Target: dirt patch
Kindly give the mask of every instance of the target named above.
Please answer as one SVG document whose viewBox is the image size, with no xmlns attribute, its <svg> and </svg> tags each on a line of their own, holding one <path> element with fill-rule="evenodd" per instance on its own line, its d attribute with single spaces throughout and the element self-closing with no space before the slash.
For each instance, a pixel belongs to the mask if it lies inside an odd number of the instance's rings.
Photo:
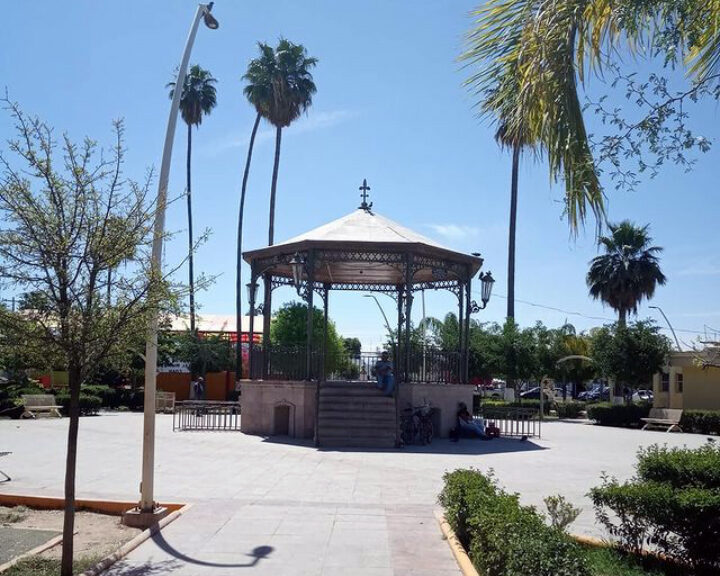
<svg viewBox="0 0 720 576">
<path fill-rule="evenodd" d="M 100 559 L 108 555 L 141 532 L 141 530 L 123 525 L 119 516 L 108 515 L 90 512 L 83 511 L 75 513 L 74 558 L 89 557 Z M 57 510 L 36 510 L 22 507 L 18 509 L 0 507 L 0 519 L 10 517 L 14 518 L 10 526 L 16 528 L 55 531 L 62 533 L 63 525 L 63 511 Z M 58 545 L 42 553 L 40 558 L 61 558 L 62 546 Z"/>
</svg>

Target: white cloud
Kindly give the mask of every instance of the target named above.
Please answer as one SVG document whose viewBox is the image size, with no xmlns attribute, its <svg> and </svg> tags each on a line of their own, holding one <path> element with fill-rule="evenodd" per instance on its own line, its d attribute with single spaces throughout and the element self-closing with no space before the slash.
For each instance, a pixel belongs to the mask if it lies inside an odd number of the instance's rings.
<svg viewBox="0 0 720 576">
<path fill-rule="evenodd" d="M 334 127 L 358 115 L 356 111 L 339 110 L 314 112 L 311 110 L 308 114 L 303 116 L 289 128 L 283 130 L 283 137 L 313 132 Z M 239 147 L 246 147 L 249 143 L 249 134 L 229 136 L 210 145 L 206 148 L 211 154 L 215 154 Z M 275 129 L 263 121 L 254 141 L 256 146 L 265 142 L 275 141 Z"/>
<path fill-rule="evenodd" d="M 446 238 L 454 240 L 459 240 L 478 236 L 480 231 L 478 227 L 465 225 L 449 224 L 429 224 L 428 227 L 432 229 L 437 234 Z"/>
<path fill-rule="evenodd" d="M 684 268 L 681 269 L 676 273 L 681 276 L 715 276 L 720 275 L 720 263 L 717 259 L 707 258 L 705 259 L 697 259 L 686 264 Z"/>
</svg>

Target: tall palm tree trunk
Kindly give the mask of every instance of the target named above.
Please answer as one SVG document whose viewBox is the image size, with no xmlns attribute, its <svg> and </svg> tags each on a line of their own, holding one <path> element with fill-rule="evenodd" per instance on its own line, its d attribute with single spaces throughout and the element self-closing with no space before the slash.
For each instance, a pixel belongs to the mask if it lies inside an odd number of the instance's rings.
<svg viewBox="0 0 720 576">
<path fill-rule="evenodd" d="M 514 319 L 515 289 L 515 263 L 516 241 L 517 198 L 518 196 L 518 176 L 520 148 L 516 143 L 513 147 L 512 162 L 511 189 L 511 200 L 509 230 L 508 257 L 508 281 L 507 304 L 507 319 Z"/>
<path fill-rule="evenodd" d="M 244 213 L 244 205 L 245 201 L 247 184 L 256 134 L 262 116 L 258 113 L 255 120 L 251 134 L 242 183 L 239 211 L 237 239 L 237 258 L 236 283 L 236 380 L 242 379 L 242 348 L 241 341 L 242 329 L 241 325 L 242 317 L 242 279 L 241 275 L 242 259 L 242 237 Z M 249 353 L 252 353 L 252 341 L 249 344 Z"/>
<path fill-rule="evenodd" d="M 274 228 L 275 206 L 277 183 L 280 156 L 282 127 L 276 126 L 276 139 L 275 154 L 272 178 L 269 221 L 269 238 L 268 245 L 272 246 L 274 242 Z M 269 351 L 270 335 L 270 324 L 272 304 L 272 290 L 269 276 L 264 277 L 263 328 L 263 350 Z M 263 361 L 263 378 L 267 378 L 269 363 L 269 354 L 265 353 Z"/>
<path fill-rule="evenodd" d="M 274 163 L 273 169 L 270 202 L 269 227 L 269 238 L 268 245 L 272 246 L 274 242 L 274 230 L 275 208 L 277 182 L 280 156 L 281 142 L 282 127 L 278 126 L 276 129 L 276 139 Z"/>
<path fill-rule="evenodd" d="M 187 166 L 187 199 L 188 221 L 188 241 L 189 251 L 188 255 L 189 273 L 189 295 L 190 317 L 190 329 L 193 336 L 196 334 L 195 315 L 194 271 L 193 250 L 192 202 L 191 199 L 191 161 L 192 131 L 192 125 L 188 124 Z"/>
<path fill-rule="evenodd" d="M 619 326 L 623 327 L 627 326 L 626 325 L 627 310 L 624 308 L 620 308 L 619 311 L 619 320 L 618 322 Z"/>
</svg>

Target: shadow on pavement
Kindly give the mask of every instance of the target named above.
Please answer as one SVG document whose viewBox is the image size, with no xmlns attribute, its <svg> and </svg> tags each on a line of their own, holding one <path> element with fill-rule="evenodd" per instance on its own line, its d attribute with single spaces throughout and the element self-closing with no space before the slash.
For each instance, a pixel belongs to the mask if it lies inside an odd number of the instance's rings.
<svg viewBox="0 0 720 576">
<path fill-rule="evenodd" d="M 249 553 L 245 555 L 252 559 L 244 563 L 219 563 L 206 561 L 191 557 L 186 555 L 172 546 L 164 537 L 161 531 L 157 531 L 151 538 L 160 549 L 181 561 L 185 563 L 203 566 L 223 568 L 248 568 L 256 566 L 261 560 L 266 558 L 273 552 L 274 547 L 265 545 L 256 547 Z"/>
<path fill-rule="evenodd" d="M 491 440 L 484 440 L 468 438 L 453 442 L 447 439 L 435 439 L 431 444 L 423 446 L 419 445 L 409 445 L 402 448 L 389 448 L 379 449 L 371 448 L 349 447 L 345 448 L 339 447 L 325 448 L 321 447 L 317 449 L 324 452 L 391 452 L 415 454 L 443 454 L 474 455 L 536 451 L 548 449 L 534 443 L 532 439 L 523 440 L 512 438 L 499 438 Z"/>
</svg>

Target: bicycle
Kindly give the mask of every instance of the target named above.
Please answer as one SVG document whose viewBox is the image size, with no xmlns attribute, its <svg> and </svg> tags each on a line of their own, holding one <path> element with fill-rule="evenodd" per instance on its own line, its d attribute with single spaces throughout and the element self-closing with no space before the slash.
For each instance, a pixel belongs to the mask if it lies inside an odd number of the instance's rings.
<svg viewBox="0 0 720 576">
<path fill-rule="evenodd" d="M 400 438 L 403 445 L 418 443 L 422 445 L 430 444 L 434 436 L 434 429 L 432 421 L 432 415 L 435 409 L 426 404 L 418 407 L 410 406 L 402 411 L 400 427 L 401 431 Z"/>
</svg>

